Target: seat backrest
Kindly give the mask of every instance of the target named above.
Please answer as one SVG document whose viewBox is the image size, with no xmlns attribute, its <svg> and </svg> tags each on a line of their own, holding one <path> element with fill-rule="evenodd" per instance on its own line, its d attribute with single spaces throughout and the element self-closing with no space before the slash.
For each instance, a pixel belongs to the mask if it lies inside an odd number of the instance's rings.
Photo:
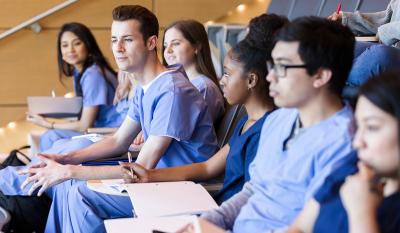
<svg viewBox="0 0 400 233">
<path fill-rule="evenodd" d="M 216 131 L 218 143 L 218 145 L 220 148 L 224 146 L 226 144 L 233 133 L 239 120 L 244 113 L 245 113 L 244 109 L 246 109 L 240 105 L 234 105 L 230 106 L 230 105 L 226 107 L 226 109 L 225 113 L 221 120 L 216 124 Z"/>
<path fill-rule="evenodd" d="M 320 9 L 321 1 L 322 0 L 306 0 L 308 1 L 300 0 L 272 0 L 267 10 L 267 13 L 274 13 L 280 15 L 284 15 L 288 17 L 290 21 L 291 20 L 298 17 L 310 15 L 317 15 Z"/>
<path fill-rule="evenodd" d="M 391 0 L 378 0 L 380 1 L 374 0 L 359 0 L 361 1 L 359 7 L 355 10 L 359 10 L 361 12 L 376 12 L 385 10 L 390 1 Z"/>
<path fill-rule="evenodd" d="M 351 12 L 355 11 L 358 5 L 360 0 L 345 0 L 347 1 L 339 0 L 326 0 L 322 2 L 321 8 L 319 14 L 319 16 L 323 17 L 327 17 L 332 14 L 336 10 L 339 3 L 343 3 L 342 4 L 341 10 L 347 12 Z"/>
<path fill-rule="evenodd" d="M 317 16 L 326 17 L 332 14 L 336 10 L 339 3 L 342 3 L 342 11 L 351 12 L 358 10 L 361 12 L 375 12 L 384 10 L 388 4 L 390 0 L 345 0 L 347 1 L 339 0 L 306 0 L 308 1 L 300 0 L 271 0 L 270 4 L 267 9 L 266 13 L 273 13 L 287 16 L 291 20 L 298 17 L 303 16 L 313 15 Z"/>
</svg>

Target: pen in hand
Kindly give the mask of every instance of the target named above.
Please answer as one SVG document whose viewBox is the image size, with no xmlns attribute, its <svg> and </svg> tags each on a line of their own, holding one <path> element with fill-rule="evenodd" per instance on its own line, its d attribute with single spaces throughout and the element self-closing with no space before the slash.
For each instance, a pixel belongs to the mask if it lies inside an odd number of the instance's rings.
<svg viewBox="0 0 400 233">
<path fill-rule="evenodd" d="M 131 163 L 132 163 L 132 156 L 131 152 L 128 151 L 128 162 Z M 135 174 L 132 168 L 133 167 L 130 167 L 131 175 L 132 178 L 136 177 L 135 176 Z"/>
<path fill-rule="evenodd" d="M 337 16 L 340 12 L 342 7 L 342 3 L 340 2 L 337 7 L 335 14 L 336 13 Z"/>
</svg>

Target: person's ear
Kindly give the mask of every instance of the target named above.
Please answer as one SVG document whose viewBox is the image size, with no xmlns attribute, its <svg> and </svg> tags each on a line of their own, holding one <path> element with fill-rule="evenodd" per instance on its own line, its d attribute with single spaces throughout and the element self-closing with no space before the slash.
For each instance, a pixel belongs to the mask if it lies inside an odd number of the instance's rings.
<svg viewBox="0 0 400 233">
<path fill-rule="evenodd" d="M 248 88 L 249 90 L 255 88 L 259 81 L 259 78 L 257 74 L 251 72 L 251 73 L 248 74 Z"/>
<path fill-rule="evenodd" d="M 202 46 L 199 42 L 194 48 L 194 52 L 196 55 L 201 51 L 202 47 Z"/>
<path fill-rule="evenodd" d="M 154 36 L 150 36 L 147 40 L 147 42 L 146 46 L 148 49 L 149 50 L 154 50 L 156 48 L 157 44 L 157 39 L 158 39 L 156 35 L 152 35 Z"/>
<path fill-rule="evenodd" d="M 326 85 L 331 80 L 332 76 L 332 71 L 328 69 L 322 68 L 320 68 L 316 73 L 313 77 L 314 81 L 313 82 L 313 87 L 316 88 L 320 88 Z"/>
</svg>

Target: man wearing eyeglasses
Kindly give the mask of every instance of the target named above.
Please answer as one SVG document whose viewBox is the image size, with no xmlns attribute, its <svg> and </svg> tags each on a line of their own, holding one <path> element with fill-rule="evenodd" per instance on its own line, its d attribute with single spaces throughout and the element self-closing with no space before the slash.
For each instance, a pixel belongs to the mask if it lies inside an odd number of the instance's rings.
<svg viewBox="0 0 400 233">
<path fill-rule="evenodd" d="M 270 83 L 269 93 L 274 99 L 275 104 L 281 108 L 270 115 L 268 120 L 264 124 L 256 157 L 250 166 L 251 181 L 246 184 L 242 191 L 221 205 L 219 209 L 207 213 L 201 216 L 226 229 L 235 232 L 266 232 L 284 227 L 291 223 L 303 207 L 306 201 L 315 193 L 325 180 L 328 175 L 333 172 L 336 167 L 348 161 L 355 155 L 351 145 L 352 133 L 352 122 L 353 114 L 351 108 L 342 102 L 340 96 L 352 64 L 354 44 L 354 37 L 349 29 L 339 24 L 318 17 L 303 17 L 294 21 L 282 29 L 277 36 L 275 46 L 272 52 L 272 61 L 267 63 L 269 73 L 266 78 Z"/>
</svg>

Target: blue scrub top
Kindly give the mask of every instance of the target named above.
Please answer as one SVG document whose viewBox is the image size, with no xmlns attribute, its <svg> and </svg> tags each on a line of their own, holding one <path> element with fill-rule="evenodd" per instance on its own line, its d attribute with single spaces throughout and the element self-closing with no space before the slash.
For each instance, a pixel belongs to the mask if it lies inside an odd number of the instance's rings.
<svg viewBox="0 0 400 233">
<path fill-rule="evenodd" d="M 303 129 L 301 134 L 291 143 L 289 148 L 285 149 L 285 143 L 290 136 L 292 131 L 299 116 L 299 112 L 295 109 L 279 109 L 270 114 L 262 129 L 257 155 L 251 164 L 249 169 L 254 193 L 242 208 L 233 226 L 233 232 L 264 232 L 281 228 L 290 225 L 308 200 L 323 183 L 325 179 L 333 170 L 336 164 L 341 163 L 353 151 L 351 143 L 353 135 L 352 130 L 353 113 L 349 105 L 345 107 L 330 117 L 310 127 Z"/>
<path fill-rule="evenodd" d="M 224 99 L 222 94 L 219 88 L 218 87 L 211 79 L 204 75 L 199 75 L 199 76 L 189 81 L 196 87 L 203 96 L 208 106 L 208 109 L 214 122 L 219 119 L 221 118 L 224 113 Z"/>
<path fill-rule="evenodd" d="M 226 166 L 225 170 L 224 183 L 222 188 L 214 197 L 218 204 L 219 204 L 228 199 L 241 190 L 245 182 L 250 180 L 249 170 L 248 169 L 250 164 L 256 155 L 262 126 L 270 112 L 267 112 L 258 120 L 245 132 L 241 134 L 244 125 L 248 119 L 247 115 L 242 117 L 228 143 L 230 148 L 226 160 Z"/>
<path fill-rule="evenodd" d="M 82 93 L 83 103 L 83 107 L 99 106 L 99 109 L 93 127 L 119 127 L 124 119 L 116 110 L 116 106 L 113 105 L 113 101 L 116 87 L 118 82 L 114 75 L 107 70 L 105 71 L 107 76 L 111 83 L 107 82 L 100 68 L 95 64 L 93 64 L 84 71 L 80 80 L 80 84 Z M 73 81 L 74 79 L 74 87 L 76 87 L 76 84 L 78 76 L 77 72 L 74 72 Z M 76 89 L 75 89 L 75 93 L 78 94 Z"/>
<path fill-rule="evenodd" d="M 191 84 L 181 66 L 178 66 L 173 69 L 163 73 L 154 79 L 150 85 L 144 88 L 139 86 L 136 91 L 133 103 L 128 112 L 128 117 L 140 124 L 142 129 L 145 141 L 150 135 L 159 136 L 165 136 L 173 138 L 172 142 L 165 153 L 161 158 L 156 167 L 170 167 L 197 162 L 201 162 L 206 160 L 214 154 L 218 148 L 217 141 L 212 121 L 205 102 L 199 91 Z"/>
<path fill-rule="evenodd" d="M 340 198 L 340 188 L 347 176 L 354 174 L 358 171 L 357 166 L 357 159 L 355 155 L 353 159 L 335 171 L 331 176 L 327 177 L 326 181 L 324 184 L 314 197 L 320 205 L 320 210 L 314 226 L 313 233 L 325 233 L 336 232 L 347 233 L 349 229 L 348 217 Z M 379 225 L 380 233 L 389 233 L 400 232 L 400 193 L 397 192 L 385 198 L 380 205 L 377 212 L 377 218 Z"/>
</svg>

